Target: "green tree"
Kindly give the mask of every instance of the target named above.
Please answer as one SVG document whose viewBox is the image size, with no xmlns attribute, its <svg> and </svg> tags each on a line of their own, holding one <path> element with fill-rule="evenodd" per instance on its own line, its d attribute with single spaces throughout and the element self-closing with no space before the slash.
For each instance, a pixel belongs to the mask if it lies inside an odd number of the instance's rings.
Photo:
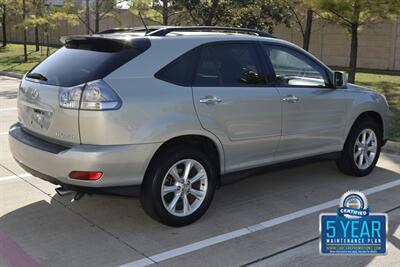
<svg viewBox="0 0 400 267">
<path fill-rule="evenodd" d="M 100 21 L 113 11 L 115 7 L 115 1 L 105 0 L 94 0 L 94 11 L 95 23 L 95 27 L 94 29 L 95 33 L 99 32 L 100 26 Z"/>
<path fill-rule="evenodd" d="M 314 18 L 315 13 L 314 10 L 314 5 L 313 0 L 307 0 L 303 1 L 295 1 L 293 5 L 289 7 L 292 13 L 296 23 L 298 26 L 302 35 L 303 39 L 303 49 L 307 50 L 308 52 L 310 43 L 312 26 Z"/>
<path fill-rule="evenodd" d="M 315 0 L 315 5 L 319 10 L 321 17 L 329 21 L 337 24 L 344 28 L 351 36 L 350 60 L 349 63 L 349 82 L 354 83 L 355 81 L 355 76 L 357 65 L 358 41 L 358 33 L 361 28 L 367 25 L 373 25 L 380 22 L 384 19 L 391 19 L 400 13 L 400 1 L 396 0 Z"/>
<path fill-rule="evenodd" d="M 35 11 L 35 15 L 39 17 L 41 16 L 44 10 L 45 5 L 43 0 L 32 0 L 32 7 Z M 39 37 L 39 25 L 35 25 L 34 27 L 35 43 L 35 50 L 38 51 L 40 50 Z"/>
<path fill-rule="evenodd" d="M 6 1 L 2 1 L 0 5 L 1 9 L 0 8 L 1 12 L 2 19 L 1 23 L 2 29 L 2 42 L 3 42 L 2 46 L 5 47 L 7 44 L 7 31 L 6 27 L 7 13 L 7 6 L 4 2 Z"/>
<path fill-rule="evenodd" d="M 22 2 L 19 0 L 0 0 L 0 13 L 1 17 L 2 37 L 2 45 L 4 48 L 7 44 L 7 19 L 10 17 L 17 15 L 22 9 Z"/>
<path fill-rule="evenodd" d="M 35 10 L 34 14 L 31 14 L 23 21 L 21 26 L 25 29 L 30 28 L 36 28 L 35 29 L 43 28 L 46 40 L 47 52 L 47 57 L 49 54 L 49 30 L 57 28 L 61 22 L 66 22 L 71 25 L 77 25 L 78 23 L 74 9 L 72 1 L 68 1 L 64 0 L 63 6 L 57 6 L 52 4 L 46 5 L 34 6 Z"/>
<path fill-rule="evenodd" d="M 177 2 L 189 15 L 192 22 L 197 25 L 215 26 L 216 25 L 233 26 L 251 28 L 255 28 L 272 32 L 275 25 L 283 23 L 288 26 L 291 24 L 291 15 L 290 8 L 293 4 L 293 1 L 289 0 L 178 0 Z"/>
<path fill-rule="evenodd" d="M 214 26 L 218 24 L 226 24 L 226 23 L 232 15 L 232 8 L 235 6 L 234 1 L 224 0 L 177 0 L 177 4 L 180 6 L 188 13 L 193 24 L 207 26 Z"/>
<path fill-rule="evenodd" d="M 241 1 L 233 1 L 234 7 L 233 5 L 232 13 L 233 13 L 229 19 L 233 25 L 246 28 L 256 28 L 260 30 L 264 30 L 272 33 L 275 26 L 281 24 L 291 27 L 292 15 L 291 11 L 294 5 L 294 1 L 286 0 L 243 0 Z"/>
<path fill-rule="evenodd" d="M 87 30 L 87 34 L 100 32 L 100 22 L 107 17 L 112 17 L 118 20 L 118 17 L 115 11 L 117 10 L 117 5 L 124 0 L 85 0 L 84 2 L 76 5 L 76 15 L 79 20 L 85 25 Z M 94 21 L 94 29 L 91 25 L 91 16 Z"/>
<path fill-rule="evenodd" d="M 27 46 L 27 28 L 24 24 L 23 26 L 23 37 L 24 55 L 24 62 L 26 62 L 28 61 Z M 27 14 L 27 11 L 26 0 L 22 0 L 22 9 L 23 23 L 25 23 L 26 18 Z"/>
<path fill-rule="evenodd" d="M 182 12 L 182 8 L 178 5 L 176 1 L 170 0 L 137 0 L 132 2 L 130 10 L 134 15 L 138 16 L 139 12 L 145 18 L 162 24 L 163 25 L 169 25 L 169 21 L 171 16 L 176 15 Z"/>
</svg>

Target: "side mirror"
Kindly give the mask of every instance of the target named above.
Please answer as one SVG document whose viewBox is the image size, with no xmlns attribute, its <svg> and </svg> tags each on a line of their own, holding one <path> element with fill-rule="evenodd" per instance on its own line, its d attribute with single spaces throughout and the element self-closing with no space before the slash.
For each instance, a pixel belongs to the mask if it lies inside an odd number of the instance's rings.
<svg viewBox="0 0 400 267">
<path fill-rule="evenodd" d="M 334 88 L 338 88 L 345 87 L 347 84 L 347 74 L 345 72 L 339 71 L 335 71 L 334 74 Z"/>
</svg>

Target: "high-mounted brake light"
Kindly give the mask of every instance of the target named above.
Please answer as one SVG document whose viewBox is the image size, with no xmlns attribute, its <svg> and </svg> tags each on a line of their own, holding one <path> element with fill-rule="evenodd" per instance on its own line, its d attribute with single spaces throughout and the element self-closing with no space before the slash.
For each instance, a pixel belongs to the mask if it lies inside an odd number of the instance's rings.
<svg viewBox="0 0 400 267">
<path fill-rule="evenodd" d="M 82 180 L 96 181 L 100 179 L 102 177 L 103 173 L 104 172 L 96 171 L 72 171 L 69 175 L 69 176 L 71 179 Z"/>
<path fill-rule="evenodd" d="M 96 80 L 83 85 L 78 86 L 70 88 L 61 88 L 59 92 L 59 101 L 60 107 L 68 109 L 95 110 L 113 110 L 117 109 L 121 106 L 122 102 L 121 100 L 111 87 L 108 84 L 101 80 Z"/>
</svg>

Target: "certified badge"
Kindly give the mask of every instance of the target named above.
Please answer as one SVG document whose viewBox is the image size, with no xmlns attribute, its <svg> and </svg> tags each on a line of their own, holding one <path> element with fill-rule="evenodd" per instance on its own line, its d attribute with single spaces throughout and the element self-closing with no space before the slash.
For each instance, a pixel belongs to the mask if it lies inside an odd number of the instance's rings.
<svg viewBox="0 0 400 267">
<path fill-rule="evenodd" d="M 387 232 L 387 215 L 382 213 L 370 213 L 366 196 L 362 192 L 356 191 L 348 191 L 341 197 L 337 213 L 328 213 L 320 215 L 320 254 L 358 254 L 365 255 L 386 254 L 387 250 L 386 236 Z"/>
<path fill-rule="evenodd" d="M 364 216 L 370 215 L 369 214 L 368 203 L 367 199 L 363 193 L 362 192 L 354 191 L 349 191 L 344 194 L 341 197 L 339 206 L 338 213 L 339 216 L 343 216 L 349 219 L 358 219 Z"/>
</svg>

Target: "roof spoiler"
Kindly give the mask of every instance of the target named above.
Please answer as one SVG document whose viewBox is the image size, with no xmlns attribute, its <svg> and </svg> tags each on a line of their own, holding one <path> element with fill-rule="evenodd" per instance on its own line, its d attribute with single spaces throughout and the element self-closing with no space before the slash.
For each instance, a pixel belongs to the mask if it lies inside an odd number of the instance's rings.
<svg viewBox="0 0 400 267">
<path fill-rule="evenodd" d="M 123 39 L 113 38 L 106 37 L 99 35 L 95 34 L 97 35 L 77 35 L 63 36 L 60 38 L 60 42 L 63 44 L 67 44 L 68 42 L 75 41 L 87 41 L 91 40 L 104 41 L 108 41 L 119 43 L 129 44 L 130 42 Z"/>
<path fill-rule="evenodd" d="M 60 38 L 61 43 L 67 47 L 67 48 L 71 48 L 89 50 L 109 52 L 115 52 L 135 47 L 137 42 L 141 42 L 139 40 L 127 39 L 112 38 L 106 37 L 99 35 L 73 35 L 69 36 L 64 36 Z"/>
</svg>

